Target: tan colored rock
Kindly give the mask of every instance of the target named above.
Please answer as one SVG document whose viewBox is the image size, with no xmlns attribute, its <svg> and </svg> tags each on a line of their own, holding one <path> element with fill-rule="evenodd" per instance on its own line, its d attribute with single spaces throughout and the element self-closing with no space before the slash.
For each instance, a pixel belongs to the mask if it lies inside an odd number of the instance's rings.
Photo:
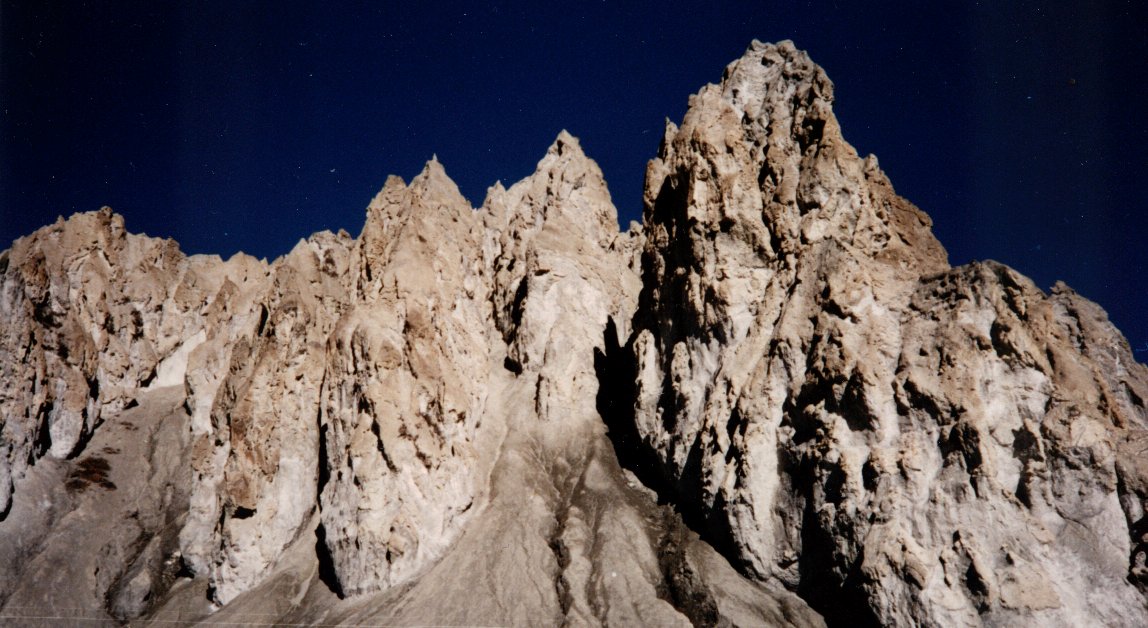
<svg viewBox="0 0 1148 628">
<path fill-rule="evenodd" d="M 529 177 L 507 188 L 497 183 L 476 211 L 434 159 L 408 184 L 393 176 L 370 204 L 360 237 L 319 232 L 271 263 L 247 257 L 183 256 L 174 243 L 129 234 L 111 210 L 73 216 L 18 241 L 0 260 L 0 618 L 19 623 L 44 617 L 85 622 L 514 625 L 745 625 L 904 624 L 1144 625 L 1148 573 L 1148 372 L 1099 308 L 1060 284 L 1049 294 L 994 261 L 950 268 L 925 214 L 895 193 L 873 157 L 862 158 L 845 142 L 832 112 L 833 87 L 820 68 L 791 44 L 755 44 L 694 97 L 680 126 L 671 123 L 648 171 L 644 222 L 621 234 L 603 175 L 572 135 L 562 131 Z"/>
<path fill-rule="evenodd" d="M 563 130 L 538 166 L 534 174 L 508 189 L 493 188 L 483 208 L 487 237 L 485 249 L 492 281 L 494 318 L 507 344 L 507 367 L 536 382 L 540 420 L 584 420 L 579 414 L 596 415 L 597 376 L 593 364 L 593 349 L 603 349 L 603 335 L 608 319 L 628 320 L 632 315 L 639 286 L 635 270 L 627 265 L 629 237 L 618 232 L 616 212 L 598 166 L 583 153 L 578 141 Z"/>
<path fill-rule="evenodd" d="M 190 463 L 191 487 L 188 516 L 180 533 L 181 559 L 194 574 L 206 575 L 210 572 L 214 553 L 221 545 L 218 533 L 222 505 L 219 489 L 229 441 L 211 415 L 221 387 L 230 374 L 235 352 L 246 353 L 250 348 L 250 338 L 255 334 L 264 311 L 258 302 L 271 284 L 267 264 L 240 253 L 222 264 L 220 270 L 221 284 L 208 309 L 203 341 L 189 355 L 184 387 L 189 414 L 188 429 L 192 438 Z"/>
<path fill-rule="evenodd" d="M 844 141 L 832 112 L 832 84 L 807 56 L 786 41 L 776 46 L 756 43 L 727 69 L 722 81 L 695 95 L 680 129 L 671 125 L 647 179 L 645 283 L 635 324 L 636 426 L 682 502 L 747 573 L 784 580 L 832 621 L 943 625 L 979 623 L 1138 624 L 1148 620 L 1142 595 L 1129 584 L 1129 523 L 1138 520 L 1143 493 L 1126 497 L 1117 469 L 1118 443 L 1146 427 L 1142 388 L 1148 375 L 1096 307 L 1062 291 L 1047 296 L 1014 272 L 993 262 L 950 270 L 925 215 L 895 194 L 873 158 L 861 159 Z M 1079 329 L 1088 318 L 1089 340 Z"/>
<path fill-rule="evenodd" d="M 326 341 L 343 306 L 351 283 L 346 279 L 352 242 L 348 236 L 322 233 L 298 244 L 292 252 L 272 265 L 272 285 L 260 304 L 258 320 L 250 338 L 241 338 L 232 353 L 232 368 L 214 402 L 212 412 L 213 429 L 208 436 L 217 444 L 200 464 L 213 463 L 211 481 L 203 482 L 205 489 L 214 489 L 216 501 L 211 578 L 214 598 L 223 604 L 260 581 L 290 543 L 303 533 L 317 507 L 319 475 L 321 471 L 319 417 L 326 366 Z"/>
<path fill-rule="evenodd" d="M 321 494 L 322 525 L 340 587 L 347 594 L 370 592 L 408 581 L 441 556 L 462 530 L 481 487 L 474 476 L 475 457 L 472 448 L 484 408 L 489 320 L 488 294 L 481 280 L 481 223 L 437 161 L 431 161 L 409 187 L 393 176 L 372 203 L 351 264 L 357 280 L 352 307 L 337 322 L 328 340 L 322 414 L 329 478 Z"/>
<path fill-rule="evenodd" d="M 78 454 L 101 421 L 102 413 L 116 413 L 132 401 L 141 389 L 162 378 L 164 384 L 182 382 L 178 361 L 162 363 L 202 328 L 204 312 L 215 287 L 199 278 L 202 263 L 185 258 L 174 243 L 126 233 L 122 219 L 106 207 L 98 212 L 78 214 L 17 241 L 12 249 L 0 255 L 0 320 L 5 321 L 0 336 L 0 411 L 3 418 L 3 437 L 0 452 L 0 513 L 9 507 L 12 483 L 23 475 L 28 465 L 45 455 L 59 459 Z"/>
</svg>

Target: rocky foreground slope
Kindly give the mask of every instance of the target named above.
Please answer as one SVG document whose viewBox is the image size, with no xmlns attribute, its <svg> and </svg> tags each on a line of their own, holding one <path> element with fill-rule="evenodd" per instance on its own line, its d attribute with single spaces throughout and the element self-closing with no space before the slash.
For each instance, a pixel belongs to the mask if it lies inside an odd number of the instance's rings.
<svg viewBox="0 0 1148 628">
<path fill-rule="evenodd" d="M 990 261 L 951 269 L 925 214 L 896 194 L 873 157 L 862 158 L 840 137 L 827 76 L 792 44 L 755 44 L 693 98 L 681 126 L 670 125 L 647 174 L 644 221 L 622 234 L 601 172 L 569 134 L 561 133 L 531 176 L 507 189 L 496 184 L 475 210 L 434 160 L 409 184 L 393 176 L 371 203 L 360 237 L 319 232 L 273 263 L 246 257 L 184 256 L 174 243 L 130 234 L 111 210 L 75 215 L 19 240 L 0 259 L 0 622 L 19 626 L 68 622 L 452 625 L 737 625 L 906 624 L 1147 625 L 1148 547 L 1148 374 L 1100 308 L 1059 284 L 1048 295 L 1013 270 Z"/>
</svg>

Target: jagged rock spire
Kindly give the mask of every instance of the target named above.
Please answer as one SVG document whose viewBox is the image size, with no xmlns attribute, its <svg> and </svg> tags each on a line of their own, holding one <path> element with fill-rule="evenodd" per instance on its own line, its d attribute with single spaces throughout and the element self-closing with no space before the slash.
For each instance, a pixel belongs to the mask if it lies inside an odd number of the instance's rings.
<svg viewBox="0 0 1148 628">
<path fill-rule="evenodd" d="M 662 147 L 647 171 L 642 297 L 635 320 L 636 428 L 682 505 L 748 574 L 785 581 L 832 621 L 926 624 L 1144 622 L 1143 598 L 1129 582 L 1128 542 L 1141 542 L 1123 523 L 1143 520 L 1141 488 L 1133 496 L 1116 487 L 1125 472 L 1141 487 L 1143 471 L 1114 463 L 1124 440 L 1144 438 L 1146 369 L 1135 363 L 1120 334 L 1063 291 L 1048 297 L 1011 269 L 990 262 L 951 270 L 925 214 L 895 194 L 873 158 L 861 159 L 843 139 L 832 111 L 833 87 L 822 71 L 790 43 L 754 44 L 727 68 L 722 81 L 695 94 L 680 127 L 668 124 Z M 1069 443 L 1070 422 L 1093 438 Z M 1096 340 L 1070 341 L 1084 324 Z M 1104 589 L 1103 604 L 1090 601 L 1092 587 Z M 1079 466 L 1080 455 L 1102 463 Z M 1118 381 L 1137 381 L 1122 393 Z M 1112 351 L 1096 354 L 1093 341 Z"/>
</svg>

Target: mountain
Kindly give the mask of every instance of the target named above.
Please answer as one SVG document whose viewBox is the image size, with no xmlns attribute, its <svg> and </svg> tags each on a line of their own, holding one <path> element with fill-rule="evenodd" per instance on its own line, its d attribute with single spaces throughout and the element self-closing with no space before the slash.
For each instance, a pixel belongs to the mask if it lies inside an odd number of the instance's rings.
<svg viewBox="0 0 1148 628">
<path fill-rule="evenodd" d="M 668 122 L 660 149 L 647 168 L 644 221 L 621 234 L 603 174 L 570 134 L 560 133 L 532 175 L 508 188 L 495 184 L 480 208 L 471 208 L 436 159 L 409 183 L 392 176 L 370 204 L 361 235 L 317 233 L 275 261 L 183 255 L 175 243 L 132 234 L 110 209 L 74 216 L 22 238 L 0 256 L 0 617 L 19 626 L 68 622 L 455 625 L 766 625 L 923 624 L 1143 625 L 1147 623 L 1148 373 L 1100 308 L 1061 284 L 1046 295 L 1024 276 L 994 261 L 951 268 L 926 214 L 896 194 L 873 156 L 862 158 L 844 140 L 832 111 L 833 84 L 793 43 L 754 44 L 694 97 L 680 126 Z"/>
</svg>

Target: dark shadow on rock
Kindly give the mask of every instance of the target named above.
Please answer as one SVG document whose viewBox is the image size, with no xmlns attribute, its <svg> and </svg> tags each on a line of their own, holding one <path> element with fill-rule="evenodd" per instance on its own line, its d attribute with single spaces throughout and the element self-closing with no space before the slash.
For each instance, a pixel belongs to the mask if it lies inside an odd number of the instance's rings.
<svg viewBox="0 0 1148 628">
<path fill-rule="evenodd" d="M 619 343 L 616 323 L 610 317 L 604 332 L 604 351 L 595 347 L 594 364 L 599 386 L 596 402 L 598 412 L 606 424 L 609 437 L 620 465 L 633 473 L 643 484 L 656 492 L 661 504 L 674 503 L 674 491 L 661 461 L 655 453 L 643 440 L 637 429 L 634 419 L 637 367 L 633 351 L 633 337 L 624 346 Z"/>
<path fill-rule="evenodd" d="M 780 471 L 789 475 L 796 483 L 794 489 L 805 495 L 801 527 L 801 551 L 798 561 L 800 580 L 796 593 L 824 618 L 828 626 L 868 627 L 881 625 L 869 604 L 868 596 L 863 587 L 863 575 L 860 569 L 864 559 L 863 553 L 855 559 L 849 572 L 843 580 L 830 569 L 835 561 L 836 543 L 832 535 L 819 524 L 812 494 L 815 474 L 809 462 L 796 461 L 782 453 Z"/>
<path fill-rule="evenodd" d="M 326 542 L 326 532 L 324 526 L 320 523 L 315 530 L 316 540 L 315 550 L 318 561 L 318 574 L 321 582 L 340 599 L 344 599 L 345 595 L 339 582 L 332 557 Z"/>
<path fill-rule="evenodd" d="M 326 532 L 323 524 L 319 523 L 315 532 L 316 539 L 315 551 L 318 562 L 318 573 L 320 581 L 342 600 L 345 596 L 338 578 L 333 559 L 326 541 Z M 328 426 L 322 423 L 321 413 L 315 418 L 319 426 L 317 484 L 316 499 L 320 500 L 323 491 L 330 479 L 330 475 L 328 453 L 326 445 Z"/>
<path fill-rule="evenodd" d="M 613 446 L 615 454 L 621 467 L 631 472 L 647 487 L 656 492 L 660 505 L 672 505 L 687 526 L 736 566 L 738 561 L 721 501 L 708 514 L 693 500 L 680 496 L 700 494 L 700 446 L 695 442 L 689 461 L 680 478 L 675 479 L 669 472 L 656 451 L 639 434 L 635 421 L 637 363 L 633 350 L 633 336 L 623 345 L 619 343 L 616 324 L 611 317 L 604 331 L 604 350 L 595 349 L 595 368 L 599 386 L 596 408 L 609 429 L 607 435 Z"/>
<path fill-rule="evenodd" d="M 688 536 L 682 524 L 671 514 L 663 514 L 663 535 L 658 544 L 657 555 L 663 581 L 656 586 L 658 597 L 668 602 L 688 619 L 693 626 L 706 628 L 731 625 L 728 619 L 722 617 L 712 592 L 692 564 L 688 556 Z"/>
<path fill-rule="evenodd" d="M 633 350 L 633 335 L 623 344 L 619 343 L 616 323 L 610 318 L 604 332 L 603 349 L 595 349 L 595 369 L 599 385 L 597 408 L 608 429 L 607 433 L 620 466 L 630 471 L 646 486 L 657 494 L 659 504 L 672 508 L 684 524 L 727 559 L 734 568 L 748 577 L 751 571 L 740 559 L 728 521 L 725 503 L 720 494 L 708 509 L 689 496 L 700 495 L 700 463 L 694 459 L 700 451 L 697 442 L 680 477 L 673 477 L 657 453 L 640 435 L 635 422 L 636 382 L 638 367 Z M 858 559 L 843 581 L 828 569 L 833 564 L 834 541 L 818 524 L 812 508 L 813 471 L 797 461 L 787 459 L 783 452 L 781 470 L 800 485 L 793 487 L 805 496 L 801 530 L 802 550 L 799 560 L 800 580 L 796 593 L 825 618 L 828 626 L 874 626 L 880 625 L 869 604 Z M 708 625 L 715 618 L 703 590 L 689 585 L 691 580 L 675 561 L 661 565 L 667 576 L 661 594 L 677 608 L 689 610 L 690 620 Z M 787 413 L 799 414 L 800 408 L 789 407 Z M 739 450 L 730 456 L 741 456 Z"/>
</svg>

